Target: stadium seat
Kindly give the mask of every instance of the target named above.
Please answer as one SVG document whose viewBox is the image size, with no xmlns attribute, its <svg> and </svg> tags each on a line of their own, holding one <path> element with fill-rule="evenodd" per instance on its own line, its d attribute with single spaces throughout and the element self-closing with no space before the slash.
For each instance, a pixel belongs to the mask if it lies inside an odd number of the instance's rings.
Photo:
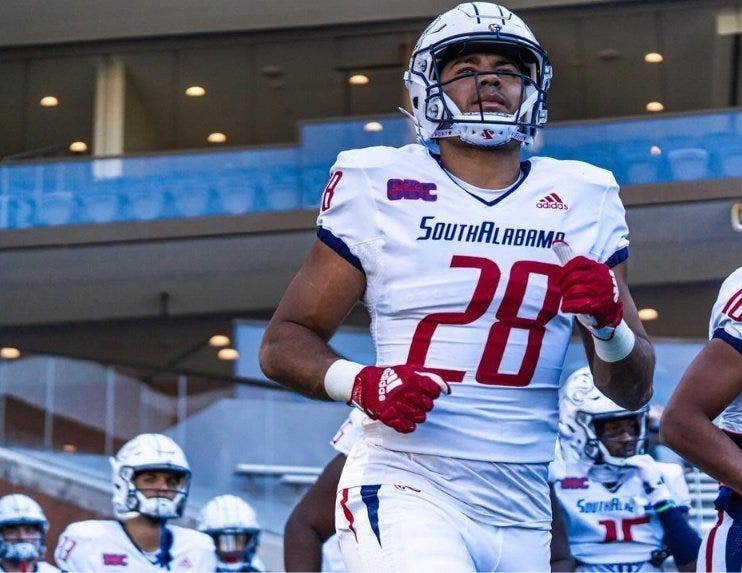
<svg viewBox="0 0 742 573">
<path fill-rule="evenodd" d="M 105 223 L 114 221 L 121 217 L 121 202 L 119 197 L 113 192 L 100 192 L 82 196 L 81 201 L 83 208 L 83 218 L 87 221 L 95 223 Z"/>
<path fill-rule="evenodd" d="M 161 191 L 154 189 L 146 189 L 148 190 L 136 191 L 128 195 L 128 212 L 133 219 L 140 220 L 151 220 L 160 218 L 163 214 L 165 203 L 165 199 L 164 195 Z"/>
<path fill-rule="evenodd" d="M 264 205 L 267 210 L 289 210 L 301 208 L 301 200 L 298 179 L 294 173 L 287 172 L 286 167 L 282 167 L 270 173 L 266 174 L 262 186 Z"/>
<path fill-rule="evenodd" d="M 700 147 L 685 147 L 687 148 L 670 149 L 666 154 L 672 177 L 675 180 L 682 181 L 702 179 L 708 177 L 709 152 L 705 149 Z"/>
<path fill-rule="evenodd" d="M 247 183 L 228 182 L 219 185 L 215 191 L 217 198 L 220 212 L 229 215 L 236 215 L 250 212 L 256 210 L 256 200 L 257 190 L 252 184 Z"/>
<path fill-rule="evenodd" d="M 617 153 L 619 166 L 618 171 L 622 183 L 629 184 L 642 184 L 655 183 L 663 179 L 664 172 L 663 158 L 661 148 L 647 139 L 636 139 L 623 142 L 617 147 Z"/>
<path fill-rule="evenodd" d="M 200 185 L 182 185 L 182 186 L 171 189 L 170 194 L 174 205 L 178 215 L 188 217 L 193 217 L 208 215 L 209 204 L 211 197 L 211 193 L 207 187 Z"/>
<path fill-rule="evenodd" d="M 303 208 L 317 208 L 320 204 L 323 191 L 328 179 L 330 165 L 327 166 L 308 166 L 302 171 L 301 182 L 302 187 L 301 192 L 302 199 L 301 204 Z"/>
<path fill-rule="evenodd" d="M 730 131 L 706 134 L 702 141 L 704 147 L 711 155 L 711 163 L 710 168 L 713 177 L 742 177 L 742 134 Z"/>
<path fill-rule="evenodd" d="M 52 192 L 41 196 L 37 204 L 37 209 L 36 220 L 39 225 L 62 225 L 71 223 L 75 214 L 76 206 L 76 202 L 71 192 Z"/>
<path fill-rule="evenodd" d="M 28 228 L 34 225 L 35 204 L 31 197 L 15 196 L 9 196 L 2 204 L 5 209 L 3 214 L 0 210 L 0 218 L 5 228 L 12 229 Z"/>
</svg>

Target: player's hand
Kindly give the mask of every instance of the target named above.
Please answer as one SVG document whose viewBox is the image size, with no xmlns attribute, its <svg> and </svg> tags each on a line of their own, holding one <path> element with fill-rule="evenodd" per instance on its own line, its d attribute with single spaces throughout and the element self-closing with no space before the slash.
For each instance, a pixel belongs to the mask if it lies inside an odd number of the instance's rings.
<svg viewBox="0 0 742 573">
<path fill-rule="evenodd" d="M 562 241 L 556 241 L 552 246 L 563 265 L 557 280 L 562 296 L 562 311 L 576 314 L 578 319 L 595 337 L 605 340 L 611 339 L 616 328 L 623 318 L 623 305 L 619 298 L 618 287 L 615 276 L 608 266 L 583 256 L 575 256 L 568 244 Z"/>
<path fill-rule="evenodd" d="M 648 454 L 639 454 L 626 458 L 626 465 L 636 468 L 644 486 L 645 493 L 649 502 L 654 505 L 660 502 L 673 499 L 665 482 L 664 476 L 658 463 Z"/>
<path fill-rule="evenodd" d="M 438 375 L 423 368 L 409 365 L 399 365 L 386 367 L 367 366 L 360 371 L 354 381 L 350 403 L 354 404 L 373 419 L 379 421 L 401 433 L 411 433 L 416 429 L 416 425 L 425 421 L 426 415 L 433 407 L 433 402 L 441 393 L 450 394 L 450 386 Z"/>
</svg>

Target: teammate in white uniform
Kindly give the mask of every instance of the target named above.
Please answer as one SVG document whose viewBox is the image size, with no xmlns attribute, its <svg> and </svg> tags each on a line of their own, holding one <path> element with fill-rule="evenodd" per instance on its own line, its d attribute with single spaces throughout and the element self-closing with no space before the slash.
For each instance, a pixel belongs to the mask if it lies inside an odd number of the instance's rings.
<svg viewBox="0 0 742 573">
<path fill-rule="evenodd" d="M 194 530 L 167 524 L 168 520 L 182 516 L 189 492 L 191 472 L 183 450 L 169 437 L 159 434 L 141 434 L 125 444 L 111 461 L 113 484 L 113 509 L 117 520 L 88 520 L 70 524 L 61 535 L 55 553 L 56 562 L 63 571 L 76 572 L 114 572 L 163 570 L 185 572 L 204 572 L 216 570 L 215 544 L 208 535 Z"/>
<path fill-rule="evenodd" d="M 202 509 L 199 516 L 198 529 L 212 537 L 216 546 L 217 564 L 217 572 L 265 572 L 265 566 L 257 555 L 261 530 L 255 510 L 243 499 L 234 495 L 227 494 L 218 496 L 210 500 Z"/>
<path fill-rule="evenodd" d="M 657 462 L 646 451 L 648 437 L 647 426 L 649 410 L 646 406 L 636 412 L 623 409 L 596 389 L 589 368 L 584 367 L 571 374 L 563 386 L 560 404 L 560 430 L 561 458 L 553 462 L 550 469 L 554 492 L 558 500 L 571 551 L 579 571 L 606 571 L 630 573 L 637 571 L 662 571 L 662 563 L 672 554 L 679 571 L 694 571 L 700 538 L 687 522 L 690 498 L 682 467 L 677 464 Z"/>
<path fill-rule="evenodd" d="M 339 480 L 347 455 L 355 443 L 361 438 L 363 421 L 367 418 L 363 412 L 358 409 L 353 409 L 331 440 L 331 444 L 338 453 L 325 467 L 318 478 L 302 497 L 290 514 L 284 529 L 284 565 L 287 572 L 314 571 L 332 572 L 346 570 L 335 533 L 334 504 Z"/>
<path fill-rule="evenodd" d="M 0 571 L 7 572 L 26 572 L 49 573 L 59 570 L 43 560 L 46 549 L 46 538 L 49 528 L 49 524 L 43 511 L 37 502 L 24 494 L 9 494 L 0 498 Z"/>
<path fill-rule="evenodd" d="M 715 503 L 718 513 L 717 522 L 707 533 L 698 557 L 697 571 L 742 571 L 742 351 L 742 267 L 735 270 L 723 283 L 711 313 L 709 333 L 710 339 L 688 367 L 670 400 L 662 418 L 661 435 L 666 444 L 688 460 L 719 480 L 721 484 L 719 495 Z M 713 422 L 720 415 L 719 426 Z"/>
<path fill-rule="evenodd" d="M 362 409 L 374 421 L 364 426 L 364 437 L 349 454 L 340 484 L 335 518 L 346 564 L 353 570 L 548 570 L 551 513 L 546 468 L 553 456 L 558 414 L 557 389 L 575 314 L 579 316 L 588 357 L 601 388 L 623 406 L 638 408 L 650 397 L 654 356 L 627 286 L 628 233 L 615 179 L 609 172 L 582 162 L 537 158 L 520 162 L 520 150 L 546 121 L 545 99 L 552 73 L 548 57 L 520 18 L 496 4 L 470 1 L 442 14 L 424 31 L 415 48 L 405 77 L 420 143 L 399 148 L 378 147 L 340 152 L 322 199 L 317 242 L 280 303 L 263 337 L 260 363 L 267 376 L 314 398 L 341 400 Z M 378 365 L 368 366 L 344 360 L 326 343 L 359 299 L 368 307 Z M 561 260 L 552 248 L 562 239 L 581 255 L 571 258 L 561 242 Z"/>
</svg>

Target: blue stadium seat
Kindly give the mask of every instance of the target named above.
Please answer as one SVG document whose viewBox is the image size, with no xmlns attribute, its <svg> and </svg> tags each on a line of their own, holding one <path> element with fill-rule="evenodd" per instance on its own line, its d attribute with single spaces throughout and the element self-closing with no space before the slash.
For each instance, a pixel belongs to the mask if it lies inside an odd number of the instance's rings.
<svg viewBox="0 0 742 573">
<path fill-rule="evenodd" d="M 303 208 L 309 208 L 316 209 L 320 204 L 323 191 L 328 181 L 330 164 L 321 166 L 308 166 L 302 171 L 301 182 L 301 204 Z"/>
<path fill-rule="evenodd" d="M 36 211 L 35 207 L 35 203 L 32 197 L 28 196 L 15 195 L 11 195 L 3 198 L 5 200 L 0 205 L 0 220 L 5 228 L 10 229 L 19 229 L 31 227 L 35 224 L 34 215 Z"/>
<path fill-rule="evenodd" d="M 738 133 L 731 131 L 725 131 L 708 134 L 703 137 L 702 142 L 704 148 L 710 152 L 712 160 L 711 166 L 712 176 L 717 177 L 742 177 L 742 133 Z"/>
<path fill-rule="evenodd" d="M 94 223 L 105 223 L 115 221 L 121 217 L 121 198 L 113 191 L 102 191 L 83 195 L 80 199 L 83 208 L 82 217 L 87 221 Z"/>
<path fill-rule="evenodd" d="M 218 210 L 222 213 L 228 215 L 235 215 L 247 213 L 255 210 L 257 203 L 257 194 L 258 190 L 256 185 L 243 178 L 243 181 L 231 180 L 222 181 L 216 186 L 215 193 L 218 204 Z"/>
<path fill-rule="evenodd" d="M 63 225 L 72 223 L 75 216 L 76 208 L 76 201 L 72 193 L 60 191 L 61 192 L 53 192 L 42 195 L 37 202 L 37 207 L 36 220 L 38 224 L 51 226 L 56 225 Z"/>
<path fill-rule="evenodd" d="M 663 160 L 660 148 L 649 139 L 634 139 L 621 142 L 616 147 L 616 175 L 620 184 L 645 184 L 659 182 L 663 177 Z"/>
<path fill-rule="evenodd" d="M 191 217 L 204 216 L 208 214 L 211 197 L 211 192 L 204 184 L 184 184 L 179 186 L 175 185 L 169 192 L 171 199 L 176 211 L 179 216 Z"/>
<path fill-rule="evenodd" d="M 266 172 L 262 181 L 262 187 L 264 207 L 268 210 L 289 210 L 301 208 L 301 195 L 299 185 L 299 180 L 296 172 L 287 166 L 282 166 Z"/>
<path fill-rule="evenodd" d="M 685 148 L 670 149 L 666 153 L 671 175 L 674 180 L 682 181 L 702 179 L 708 177 L 709 156 L 709 152 L 705 149 L 701 147 L 683 147 Z"/>
<path fill-rule="evenodd" d="M 145 186 L 143 189 L 131 191 L 127 194 L 127 210 L 130 216 L 136 220 L 152 220 L 160 218 L 163 216 L 166 202 L 164 193 L 157 188 Z"/>
</svg>

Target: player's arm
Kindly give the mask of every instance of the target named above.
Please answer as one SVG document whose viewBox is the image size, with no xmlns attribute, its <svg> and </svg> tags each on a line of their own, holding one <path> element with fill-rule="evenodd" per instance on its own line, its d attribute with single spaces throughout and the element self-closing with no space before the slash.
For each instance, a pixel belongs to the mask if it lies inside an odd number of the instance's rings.
<svg viewBox="0 0 742 573">
<path fill-rule="evenodd" d="M 663 529 L 663 540 L 666 547 L 680 571 L 695 571 L 697 557 L 701 542 L 700 536 L 691 526 L 688 520 L 688 511 L 685 505 L 677 506 L 673 492 L 680 497 L 680 503 L 685 504 L 688 497 L 688 490 L 679 466 L 674 466 L 679 473 L 678 479 L 682 481 L 682 486 L 673 480 L 672 474 L 666 474 L 661 465 L 648 454 L 638 454 L 625 459 L 627 466 L 633 467 L 641 480 L 648 504 L 646 509 L 654 512 Z"/>
<path fill-rule="evenodd" d="M 342 359 L 326 343 L 362 295 L 366 284 L 364 274 L 319 240 L 313 247 L 305 263 L 289 286 L 264 334 L 259 355 L 260 365 L 266 376 L 309 397 L 325 400 L 336 400 L 355 405 L 369 416 L 402 433 L 409 433 L 426 420 L 426 415 L 433 407 L 433 400 L 450 391 L 449 385 L 437 374 L 417 365 L 368 366 Z"/>
<path fill-rule="evenodd" d="M 346 458 L 344 454 L 339 454 L 327 464 L 317 480 L 305 494 L 294 508 L 286 523 L 284 531 L 284 564 L 286 572 L 299 571 L 320 571 L 322 562 L 322 544 L 335 533 L 334 511 L 337 486 Z"/>
<path fill-rule="evenodd" d="M 260 365 L 266 376 L 309 397 L 324 400 L 332 399 L 327 393 L 323 383 L 325 374 L 332 363 L 340 357 L 328 346 L 327 342 L 363 294 L 365 287 L 365 275 L 321 241 L 316 241 L 303 265 L 286 290 L 264 334 L 259 353 Z"/>
<path fill-rule="evenodd" d="M 662 441 L 689 461 L 736 491 L 742 491 L 742 452 L 732 439 L 712 422 L 742 391 L 742 353 L 726 342 L 717 338 L 711 338 L 690 364 L 672 395 L 661 419 L 660 432 Z"/>
<path fill-rule="evenodd" d="M 550 494 L 552 513 L 551 562 L 551 572 L 566 572 L 575 571 L 576 564 L 574 559 L 571 554 L 569 544 L 568 537 L 563 517 L 561 513 L 561 508 L 556 495 L 553 484 L 550 484 Z"/>
<path fill-rule="evenodd" d="M 630 410 L 636 410 L 649 401 L 653 393 L 652 385 L 655 362 L 654 350 L 640 318 L 634 301 L 628 286 L 628 272 L 626 260 L 612 268 L 618 290 L 619 299 L 622 304 L 622 320 L 613 339 L 606 341 L 596 338 L 581 322 L 577 321 L 596 385 L 604 394 L 620 405 Z M 621 358 L 611 354 L 611 345 L 618 347 L 618 336 L 633 336 L 633 345 L 627 355 Z M 596 351 L 596 344 L 607 348 L 607 352 Z M 626 331 L 621 329 L 630 329 L 630 335 Z"/>
<path fill-rule="evenodd" d="M 584 256 L 576 256 L 569 244 L 561 240 L 553 242 L 552 247 L 563 266 L 557 278 L 557 283 L 562 295 L 561 310 L 576 315 L 581 334 L 596 387 L 620 406 L 630 410 L 636 410 L 649 401 L 652 395 L 652 383 L 655 359 L 653 348 L 644 329 L 628 287 L 627 264 L 625 260 L 616 264 L 611 270 L 607 265 Z"/>
</svg>

